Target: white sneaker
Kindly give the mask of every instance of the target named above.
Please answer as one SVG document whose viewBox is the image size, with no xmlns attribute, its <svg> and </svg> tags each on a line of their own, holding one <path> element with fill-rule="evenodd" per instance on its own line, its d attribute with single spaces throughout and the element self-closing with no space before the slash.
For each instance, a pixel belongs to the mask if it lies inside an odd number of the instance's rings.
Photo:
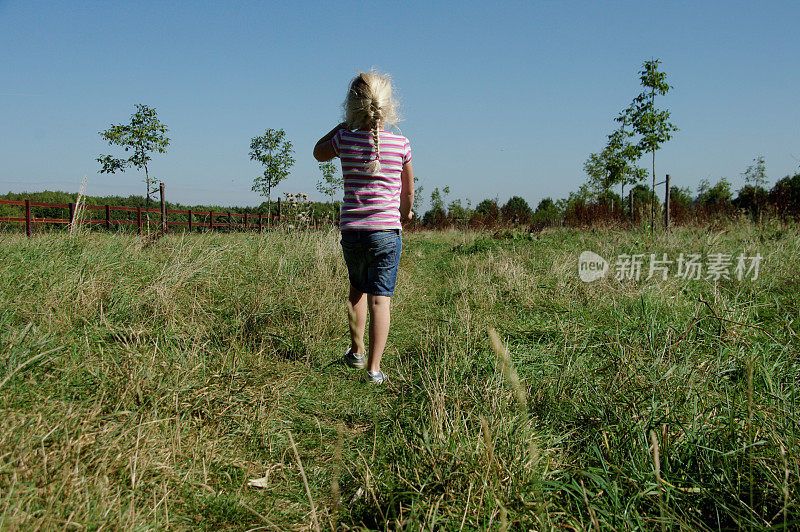
<svg viewBox="0 0 800 532">
<path fill-rule="evenodd" d="M 389 379 L 386 375 L 380 371 L 373 371 L 367 370 L 366 374 L 366 381 L 369 383 L 379 385 L 384 383 Z"/>
<path fill-rule="evenodd" d="M 361 369 L 365 368 L 367 363 L 367 358 L 365 354 L 354 353 L 349 347 L 343 358 L 346 364 L 352 368 Z"/>
</svg>

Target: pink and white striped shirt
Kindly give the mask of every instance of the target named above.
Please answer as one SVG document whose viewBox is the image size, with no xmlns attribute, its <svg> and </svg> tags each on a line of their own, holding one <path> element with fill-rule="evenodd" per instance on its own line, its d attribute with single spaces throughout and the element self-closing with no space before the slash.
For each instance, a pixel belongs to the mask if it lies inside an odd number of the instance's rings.
<svg viewBox="0 0 800 532">
<path fill-rule="evenodd" d="M 400 214 L 401 173 L 404 164 L 411 161 L 411 151 L 409 142 L 406 137 L 385 131 L 379 132 L 381 170 L 374 174 L 368 173 L 365 167 L 376 155 L 371 131 L 339 129 L 331 140 L 334 151 L 341 161 L 344 184 L 344 197 L 339 226 L 341 230 L 368 230 L 401 229 Z"/>
</svg>

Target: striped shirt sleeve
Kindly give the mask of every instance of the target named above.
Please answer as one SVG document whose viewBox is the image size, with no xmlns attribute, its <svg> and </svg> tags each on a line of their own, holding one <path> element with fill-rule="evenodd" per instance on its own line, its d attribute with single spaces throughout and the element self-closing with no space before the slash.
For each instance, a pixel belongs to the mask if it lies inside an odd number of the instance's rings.
<svg viewBox="0 0 800 532">
<path fill-rule="evenodd" d="M 337 157 L 340 156 L 340 146 L 341 136 L 343 129 L 339 129 L 334 135 L 331 139 L 331 144 L 335 154 Z"/>
</svg>

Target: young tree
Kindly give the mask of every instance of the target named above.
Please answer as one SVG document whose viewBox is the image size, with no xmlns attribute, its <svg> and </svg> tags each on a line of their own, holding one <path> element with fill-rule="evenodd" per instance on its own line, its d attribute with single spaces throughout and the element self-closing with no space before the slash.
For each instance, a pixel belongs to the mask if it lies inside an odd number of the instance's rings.
<svg viewBox="0 0 800 532">
<path fill-rule="evenodd" d="M 252 190 L 267 198 L 268 220 L 271 219 L 271 190 L 289 175 L 291 167 L 294 163 L 292 143 L 287 138 L 284 129 L 275 130 L 266 128 L 264 135 L 252 138 L 250 148 L 250 159 L 261 163 L 265 168 L 263 174 L 254 178 Z"/>
<path fill-rule="evenodd" d="M 423 195 L 424 187 L 419 184 L 420 179 L 416 174 L 413 179 L 415 192 L 414 201 L 412 205 L 412 210 L 415 214 L 415 218 L 417 218 L 421 215 L 421 211 L 423 202 Z"/>
<path fill-rule="evenodd" d="M 639 135 L 639 140 L 636 147 L 640 155 L 649 152 L 652 156 L 652 172 L 653 194 L 655 194 L 655 153 L 663 143 L 671 139 L 671 133 L 679 129 L 669 121 L 670 114 L 669 110 L 661 110 L 655 107 L 655 97 L 657 93 L 663 96 L 672 88 L 666 81 L 666 73 L 659 71 L 658 66 L 661 62 L 659 58 L 643 62 L 643 68 L 640 72 L 640 82 L 644 89 L 633 101 L 630 106 L 621 113 L 616 120 L 624 124 L 630 123 L 635 134 Z M 655 196 L 651 205 L 651 231 L 654 230 L 655 208 Z"/>
<path fill-rule="evenodd" d="M 337 177 L 337 165 L 332 161 L 319 163 L 319 167 L 323 175 L 323 179 L 317 182 L 316 187 L 318 191 L 330 197 L 332 205 L 334 219 L 336 206 L 335 197 L 338 191 L 342 190 L 344 182 L 342 177 Z"/>
<path fill-rule="evenodd" d="M 760 221 L 761 203 L 760 196 L 765 195 L 766 191 L 763 185 L 766 185 L 765 160 L 762 154 L 753 159 L 753 164 L 749 166 L 743 174 L 746 185 L 751 186 L 753 190 L 754 212 L 756 219 Z"/>
<path fill-rule="evenodd" d="M 445 212 L 445 206 L 450 190 L 449 186 L 444 186 L 441 192 L 438 187 L 434 188 L 434 191 L 432 192 L 430 201 L 432 210 L 440 211 Z"/>
<path fill-rule="evenodd" d="M 466 201 L 466 206 L 462 205 L 461 199 L 455 199 L 448 204 L 448 217 L 456 224 L 466 224 L 469 220 L 472 214 L 471 202 L 468 198 Z"/>
<path fill-rule="evenodd" d="M 146 212 L 147 226 L 149 231 L 149 219 L 150 195 L 159 189 L 151 189 L 151 183 L 156 181 L 150 177 L 147 163 L 151 160 L 151 153 L 165 153 L 170 140 L 166 135 L 168 128 L 158 120 L 156 110 L 146 105 L 137 104 L 135 113 L 131 114 L 130 123 L 126 124 L 113 125 L 108 129 L 99 133 L 103 139 L 111 145 L 117 145 L 123 147 L 126 152 L 133 151 L 129 158 L 116 158 L 110 155 L 102 155 L 96 159 L 101 165 L 100 173 L 114 174 L 118 171 L 124 171 L 127 167 L 132 166 L 139 170 L 145 170 L 146 195 Z"/>
<path fill-rule="evenodd" d="M 426 226 L 440 226 L 445 223 L 447 215 L 445 208 L 447 197 L 450 191 L 449 186 L 444 186 L 441 192 L 437 186 L 432 192 L 430 202 L 431 206 L 430 210 L 426 212 L 423 218 L 423 224 Z"/>
<path fill-rule="evenodd" d="M 620 197 L 624 197 L 624 189 L 626 185 L 632 185 L 645 179 L 647 172 L 634 164 L 640 155 L 638 149 L 628 140 L 632 135 L 624 122 L 621 127 L 608 136 L 608 143 L 600 153 L 592 153 L 584 164 L 584 168 L 596 192 L 605 192 L 615 185 L 620 185 Z"/>
</svg>

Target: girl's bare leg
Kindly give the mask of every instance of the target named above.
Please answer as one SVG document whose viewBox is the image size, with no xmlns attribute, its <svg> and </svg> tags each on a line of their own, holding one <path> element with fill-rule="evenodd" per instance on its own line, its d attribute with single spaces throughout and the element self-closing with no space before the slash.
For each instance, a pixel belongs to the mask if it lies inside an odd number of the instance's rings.
<svg viewBox="0 0 800 532">
<path fill-rule="evenodd" d="M 363 293 L 357 290 L 351 284 L 347 302 L 348 318 L 351 340 L 351 349 L 353 353 L 365 354 L 364 337 L 367 315 L 367 298 L 365 298 Z"/>
<path fill-rule="evenodd" d="M 367 370 L 374 371 L 380 371 L 380 362 L 387 342 L 390 323 L 390 306 L 391 298 L 387 296 L 381 296 L 368 294 L 367 299 L 370 317 L 369 334 L 369 356 L 367 364 Z"/>
</svg>

